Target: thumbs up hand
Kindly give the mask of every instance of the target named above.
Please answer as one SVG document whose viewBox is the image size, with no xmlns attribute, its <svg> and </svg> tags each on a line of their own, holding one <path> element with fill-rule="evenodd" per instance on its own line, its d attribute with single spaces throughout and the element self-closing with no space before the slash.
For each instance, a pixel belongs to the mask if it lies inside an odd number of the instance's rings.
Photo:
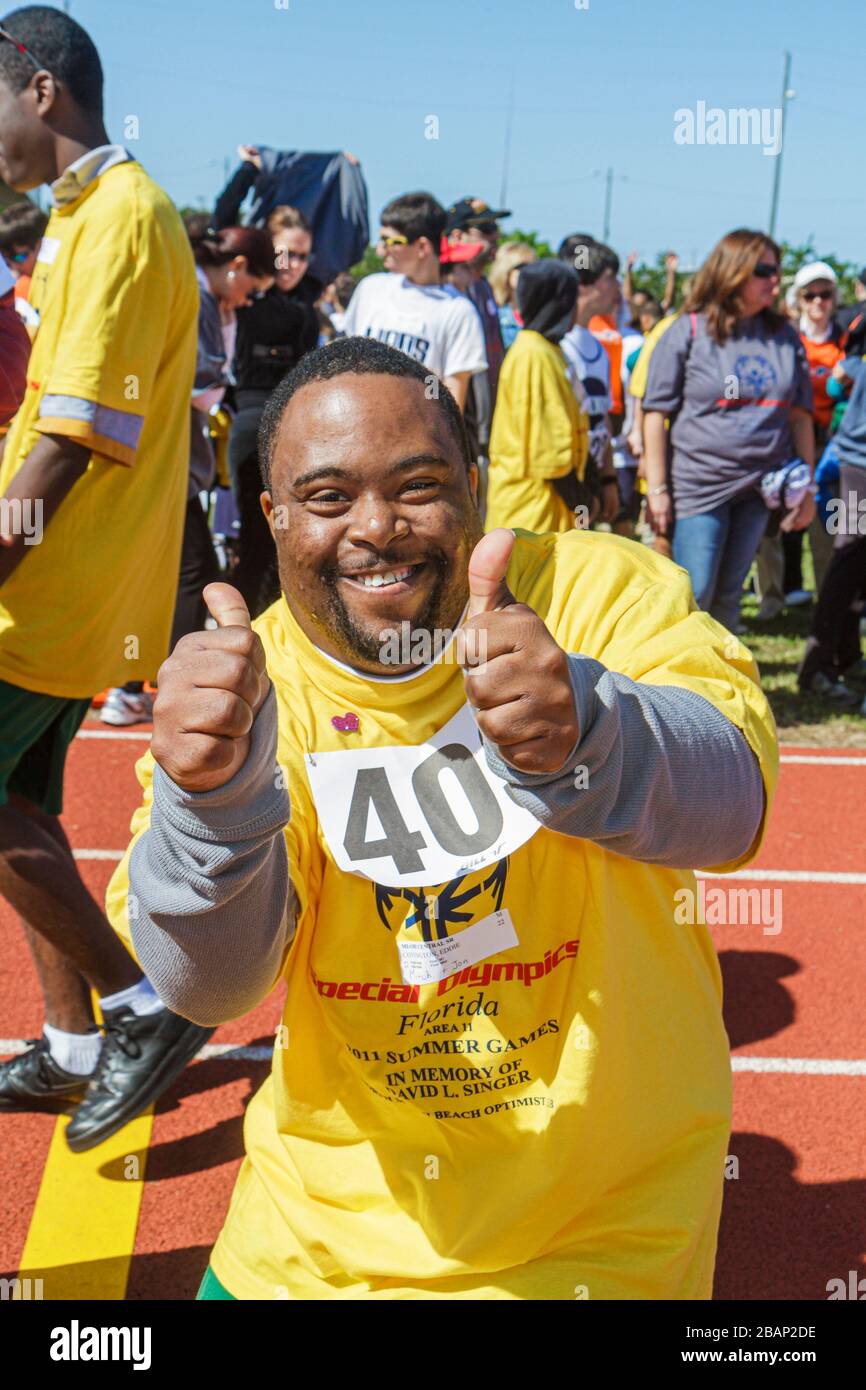
<svg viewBox="0 0 866 1390">
<path fill-rule="evenodd" d="M 464 630 L 464 680 L 466 693 L 481 733 L 498 747 L 503 760 L 525 773 L 554 773 L 563 767 L 580 734 L 566 654 L 553 639 L 540 617 L 528 606 L 517 602 L 506 584 L 506 573 L 516 536 L 501 527 L 483 536 L 473 551 L 468 568 L 470 599 Z"/>
<path fill-rule="evenodd" d="M 262 643 L 252 630 L 249 611 L 241 594 L 229 584 L 215 583 L 204 588 L 203 597 L 218 628 L 189 634 L 181 639 L 159 671 L 152 744 L 153 757 L 176 784 L 188 792 L 206 792 L 226 784 L 243 765 L 248 757 L 252 724 L 270 689 Z"/>
</svg>

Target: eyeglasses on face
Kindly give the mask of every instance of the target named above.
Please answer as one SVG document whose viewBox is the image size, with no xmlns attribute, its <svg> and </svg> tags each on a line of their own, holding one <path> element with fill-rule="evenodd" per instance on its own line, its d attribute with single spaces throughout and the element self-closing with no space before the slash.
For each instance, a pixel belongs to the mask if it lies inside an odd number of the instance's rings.
<svg viewBox="0 0 866 1390">
<path fill-rule="evenodd" d="M 0 38 L 11 43 L 19 53 L 26 57 L 33 65 L 36 70 L 41 70 L 45 69 L 45 65 L 39 61 L 31 50 L 18 39 L 0 25 Z"/>
<path fill-rule="evenodd" d="M 409 238 L 402 234 L 386 235 L 380 232 L 379 243 L 389 249 L 398 246 L 405 246 L 409 244 Z"/>
<path fill-rule="evenodd" d="M 833 290 L 817 290 L 815 291 L 803 291 L 803 298 L 805 301 L 824 300 L 833 300 Z"/>
<path fill-rule="evenodd" d="M 779 275 L 780 272 L 778 263 L 764 262 L 760 262 L 754 267 L 753 274 L 756 278 L 769 279 Z"/>
</svg>

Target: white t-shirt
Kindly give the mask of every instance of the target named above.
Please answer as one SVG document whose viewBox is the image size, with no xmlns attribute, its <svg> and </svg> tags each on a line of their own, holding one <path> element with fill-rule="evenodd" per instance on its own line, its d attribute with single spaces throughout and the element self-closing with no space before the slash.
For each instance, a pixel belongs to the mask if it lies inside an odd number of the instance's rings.
<svg viewBox="0 0 866 1390">
<path fill-rule="evenodd" d="M 575 324 L 559 343 L 568 363 L 568 374 L 574 390 L 576 381 L 582 389 L 575 394 L 589 415 L 589 454 L 597 466 L 601 468 L 610 436 L 607 415 L 611 405 L 610 390 L 609 356 L 599 341 L 587 328 Z"/>
<path fill-rule="evenodd" d="M 583 385 L 587 400 L 591 421 L 595 421 L 597 417 L 605 414 L 611 409 L 609 356 L 600 342 L 588 329 L 575 324 L 562 339 L 560 345 L 571 368 Z"/>
<path fill-rule="evenodd" d="M 625 413 L 620 433 L 613 441 L 613 459 L 615 467 L 637 467 L 639 461 L 633 454 L 628 443 L 628 437 L 634 425 L 635 407 L 636 398 L 629 393 L 628 386 L 631 374 L 627 364 L 632 354 L 643 346 L 644 336 L 638 332 L 631 330 L 623 335 L 621 365 L 621 377 L 623 385 L 623 397 L 625 404 Z"/>
<path fill-rule="evenodd" d="M 402 351 L 442 379 L 462 372 L 477 373 L 486 370 L 487 362 L 482 326 L 478 313 L 471 301 L 451 286 L 421 286 L 396 273 L 384 272 L 364 277 L 357 287 L 346 311 L 343 331 L 346 336 L 365 336 L 375 338 Z"/>
</svg>

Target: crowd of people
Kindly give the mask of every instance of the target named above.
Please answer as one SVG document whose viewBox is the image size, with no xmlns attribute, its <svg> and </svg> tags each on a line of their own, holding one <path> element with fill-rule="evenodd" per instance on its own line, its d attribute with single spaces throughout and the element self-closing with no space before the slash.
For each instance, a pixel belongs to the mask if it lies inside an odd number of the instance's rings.
<svg viewBox="0 0 866 1390">
<path fill-rule="evenodd" d="M 381 212 L 377 272 L 356 277 L 296 206 L 263 195 L 291 166 L 250 145 L 213 211 L 185 218 L 103 124 L 99 57 L 86 32 L 60 10 L 32 5 L 0 21 L 0 175 L 18 193 L 51 184 L 50 220 L 24 197 L 0 215 L 0 501 L 0 887 L 22 919 L 46 1003 L 44 1036 L 0 1069 L 0 1110 L 72 1108 L 66 1139 L 74 1150 L 95 1146 L 160 1096 L 219 1023 L 254 1006 L 291 962 L 286 1018 L 326 1050 L 275 1056 L 274 1089 L 252 1103 L 252 1166 L 201 1296 L 258 1298 L 273 1283 L 315 1298 L 330 1281 L 488 1297 L 498 1270 L 515 1297 L 552 1296 L 549 1265 L 581 1211 L 558 1195 L 594 1125 L 610 1123 L 609 1099 L 581 1109 L 576 1053 L 545 1063 L 551 1088 L 574 1114 L 556 1140 L 540 1117 L 522 1132 L 526 1154 L 463 1183 L 464 1198 L 429 1209 L 399 1166 L 436 1143 L 431 1125 L 480 1118 L 474 1099 L 417 1111 L 393 1052 L 389 1079 L 363 1068 L 395 1045 L 374 1009 L 417 1009 L 420 989 L 452 979 L 435 949 L 449 931 L 422 885 L 438 883 L 487 905 L 502 950 L 518 945 L 500 912 L 507 875 L 512 915 L 542 964 L 517 975 L 560 1021 L 507 1011 L 510 976 L 470 974 L 493 948 L 464 958 L 466 979 L 524 1049 L 582 1017 L 595 1029 L 624 1130 L 604 1133 L 621 1194 L 604 1205 L 599 1251 L 574 1238 L 607 1296 L 708 1297 L 725 1132 L 724 1032 L 707 1005 L 715 977 L 698 947 L 686 949 L 663 983 L 691 1040 L 675 1067 L 660 1034 L 656 1059 L 668 1099 L 647 1116 L 644 1084 L 579 982 L 554 999 L 551 971 L 578 952 L 580 930 L 530 939 L 529 925 L 572 882 L 579 911 L 633 923 L 650 976 L 661 968 L 652 937 L 669 929 L 659 874 L 707 865 L 735 867 L 756 851 L 773 785 L 773 724 L 739 635 L 742 588 L 755 561 L 763 620 L 803 600 L 802 539 L 808 534 L 819 594 L 800 685 L 838 705 L 854 705 L 866 539 L 855 527 L 866 495 L 866 270 L 854 306 L 837 305 L 837 275 L 822 261 L 802 266 L 786 293 L 778 244 L 759 230 L 728 232 L 684 286 L 671 254 L 661 301 L 634 286 L 634 265 L 588 232 L 569 233 L 550 257 L 501 231 L 511 213 L 470 195 L 445 204 L 426 191 L 395 196 Z M 96 695 L 108 725 L 156 720 L 143 814 L 104 911 L 84 888 L 60 823 L 65 756 Z M 449 669 L 381 664 L 382 617 L 408 611 L 418 627 L 481 626 L 492 647 L 486 667 L 462 676 L 490 770 L 480 782 Z M 415 751 L 445 728 L 476 772 L 459 776 L 480 826 L 468 835 L 417 760 L 394 793 L 384 769 L 329 762 L 349 731 Z M 488 1181 L 497 1203 L 534 1191 L 529 1217 L 510 1234 L 468 1212 Z M 401 940 L 400 968 L 384 952 L 404 917 L 428 947 L 424 972 Z M 428 861 L 406 806 L 416 794 L 445 846 Z M 502 1103 L 490 1121 L 497 1143 L 513 1142 L 520 1112 Z M 609 943 L 593 964 L 598 978 L 621 978 L 626 965 Z M 655 1244 L 661 1225 L 684 1233 L 675 1255 Z M 241 205 L 252 190 L 264 214 L 243 225 Z M 648 1058 L 657 1025 L 634 1016 Z M 332 936 L 311 955 L 312 922 L 325 923 Z M 580 1200 L 602 1200 L 599 1167 Z M 623 1197 L 640 1170 L 645 1204 Z M 352 928 L 373 912 L 379 926 L 357 939 Z M 384 1222 L 371 1255 L 366 1217 Z M 575 810 L 576 765 L 590 774 Z M 20 521 L 38 510 L 39 543 Z M 678 1190 L 690 1213 L 680 1221 L 670 1203 Z M 274 749 L 290 783 L 273 782 Z M 326 1175 L 311 1179 L 304 1145 Z"/>
</svg>

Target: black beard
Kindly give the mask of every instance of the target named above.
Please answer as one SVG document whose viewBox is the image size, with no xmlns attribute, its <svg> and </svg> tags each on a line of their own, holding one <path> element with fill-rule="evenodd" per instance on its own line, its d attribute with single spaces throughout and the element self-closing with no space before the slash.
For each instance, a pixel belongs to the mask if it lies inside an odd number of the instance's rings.
<svg viewBox="0 0 866 1390">
<path fill-rule="evenodd" d="M 384 632 L 393 631 L 393 625 L 383 624 L 382 633 L 376 636 L 357 625 L 346 605 L 339 589 L 339 570 L 330 566 L 320 575 L 328 591 L 328 614 L 333 634 L 339 637 L 340 643 L 353 658 L 380 666 Z M 449 573 L 448 559 L 441 553 L 426 557 L 426 563 L 432 565 L 437 572 L 436 581 L 421 614 L 411 623 L 409 639 L 416 631 L 431 632 L 435 629 L 442 630 L 449 626 L 448 620 L 451 615 L 443 610 L 450 607 L 446 589 Z M 451 626 L 455 625 L 462 611 L 462 604 L 460 610 L 453 616 Z"/>
</svg>

